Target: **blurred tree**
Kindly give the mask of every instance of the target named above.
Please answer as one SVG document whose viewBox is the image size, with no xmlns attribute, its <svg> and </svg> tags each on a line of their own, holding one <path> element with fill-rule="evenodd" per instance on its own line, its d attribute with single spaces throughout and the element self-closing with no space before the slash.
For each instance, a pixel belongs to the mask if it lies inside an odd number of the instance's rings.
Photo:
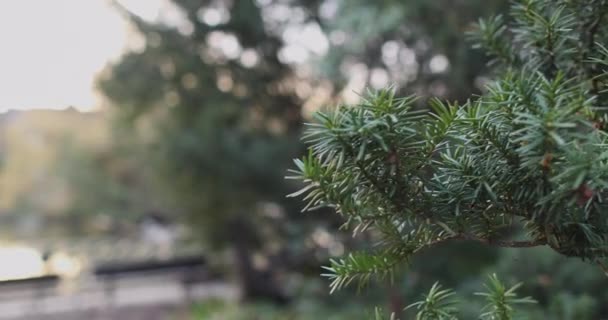
<svg viewBox="0 0 608 320">
<path fill-rule="evenodd" d="M 365 87 L 370 86 L 378 89 L 394 83 L 401 94 L 415 94 L 422 97 L 439 97 L 451 100 L 465 101 L 472 93 L 479 93 L 485 84 L 485 77 L 487 59 L 481 54 L 471 49 L 469 44 L 463 41 L 463 35 L 479 17 L 504 11 L 509 3 L 505 0 L 490 0 L 458 1 L 448 0 L 426 1 L 408 1 L 386 0 L 373 1 L 355 0 L 344 1 L 335 0 L 320 2 L 318 20 L 328 35 L 330 45 L 329 53 L 322 61 L 320 70 L 336 82 L 348 95 L 353 90 L 361 93 Z"/>
<path fill-rule="evenodd" d="M 526 250 L 503 249 L 495 269 L 509 280 L 514 281 L 523 281 L 526 285 L 521 289 L 524 293 L 532 296 L 539 302 L 539 306 L 544 308 L 545 315 L 551 313 L 553 319 L 573 320 L 578 319 L 595 319 L 604 318 L 608 312 L 608 305 L 601 303 L 608 298 L 608 293 L 605 289 L 608 284 L 608 278 L 600 269 L 579 260 L 571 259 L 555 254 L 546 248 L 535 248 Z M 547 318 L 538 316 L 539 319 Z"/>
<path fill-rule="evenodd" d="M 262 7 L 252 0 L 234 1 L 206 1 L 174 0 L 170 9 L 174 20 L 153 22 L 143 20 L 116 4 L 119 9 L 136 28 L 146 44 L 139 50 L 128 52 L 116 63 L 110 66 L 98 85 L 112 103 L 121 121 L 134 129 L 130 134 L 136 134 L 148 144 L 149 157 L 146 165 L 152 166 L 163 178 L 163 183 L 174 198 L 178 208 L 206 242 L 217 248 L 230 248 L 234 251 L 237 270 L 246 297 L 269 297 L 277 301 L 285 301 L 285 295 L 269 274 L 272 268 L 254 265 L 253 256 L 263 265 L 268 262 L 260 250 L 267 249 L 276 252 L 280 246 L 281 227 L 286 219 L 284 194 L 286 187 L 283 177 L 290 158 L 300 151 L 299 134 L 302 121 L 300 106 L 302 102 L 295 92 L 297 78 L 290 66 L 280 61 L 278 52 L 282 47 L 282 40 L 271 30 L 267 30 L 268 17 L 263 16 Z"/>
<path fill-rule="evenodd" d="M 0 128 L 1 136 L 0 143 L 5 154 L 4 161 L 4 166 L 0 171 L 0 186 L 3 191 L 0 196 L 0 210 L 10 212 L 22 210 L 30 211 L 21 213 L 33 213 L 47 215 L 57 215 L 66 211 L 70 205 L 71 194 L 65 180 L 56 174 L 56 164 L 63 155 L 61 148 L 55 148 L 70 138 L 74 144 L 89 145 L 104 149 L 107 144 L 107 132 L 104 120 L 97 114 L 92 113 L 84 114 L 72 109 L 62 111 L 37 110 L 31 111 L 14 111 L 3 114 L 0 120 Z M 75 135 L 75 131 L 82 134 Z"/>
<path fill-rule="evenodd" d="M 4 167 L 0 169 L 0 185 L 3 191 L 0 196 L 0 210 L 5 218 L 11 217 L 15 219 L 14 224 L 4 224 L 3 234 L 9 238 L 61 238 L 111 232 L 120 235 L 121 229 L 116 225 L 130 225 L 140 212 L 164 207 L 165 199 L 147 184 L 150 178 L 147 168 L 137 165 L 136 159 L 139 152 L 130 145 L 127 151 L 119 142 L 111 141 L 107 118 L 103 112 L 80 112 L 74 109 L 60 110 L 49 110 L 11 111 L 0 116 L 0 143 L 5 154 Z M 146 198 L 151 193 L 157 194 L 152 201 Z M 32 225 L 32 227 L 15 227 L 15 225 Z M 28 219 L 37 223 L 27 223 Z"/>
<path fill-rule="evenodd" d="M 168 202 L 155 187 L 150 169 L 139 165 L 139 161 L 144 151 L 137 149 L 132 143 L 127 150 L 124 142 L 110 141 L 110 135 L 107 131 L 103 143 L 92 143 L 84 144 L 69 136 L 55 143 L 57 154 L 53 167 L 58 178 L 62 179 L 70 195 L 68 205 L 64 209 L 64 213 L 72 215 L 78 215 L 84 218 L 104 217 L 110 219 L 134 222 L 143 212 L 152 211 L 165 211 Z M 98 120 L 107 125 L 107 118 Z M 150 193 L 155 195 L 151 200 Z"/>
</svg>

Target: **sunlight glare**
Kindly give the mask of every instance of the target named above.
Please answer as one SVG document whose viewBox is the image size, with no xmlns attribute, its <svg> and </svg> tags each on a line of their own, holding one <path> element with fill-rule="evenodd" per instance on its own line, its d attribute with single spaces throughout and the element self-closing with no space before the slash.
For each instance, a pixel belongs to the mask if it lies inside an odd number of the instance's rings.
<svg viewBox="0 0 608 320">
<path fill-rule="evenodd" d="M 4 247 L 0 249 L 0 259 L 3 263 L 0 264 L 0 281 L 7 280 L 33 277 L 45 275 L 45 265 L 41 255 L 38 251 L 32 248 L 24 247 Z"/>
</svg>

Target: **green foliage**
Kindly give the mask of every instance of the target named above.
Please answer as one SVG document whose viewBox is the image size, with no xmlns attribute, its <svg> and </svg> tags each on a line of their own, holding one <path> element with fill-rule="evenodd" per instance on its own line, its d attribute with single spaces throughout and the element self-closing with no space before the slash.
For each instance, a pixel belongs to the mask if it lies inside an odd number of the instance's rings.
<svg viewBox="0 0 608 320">
<path fill-rule="evenodd" d="M 358 280 L 361 286 L 370 280 L 371 275 L 387 278 L 388 276 L 392 281 L 393 275 L 393 269 L 399 260 L 392 259 L 379 255 L 369 255 L 365 253 L 358 253 L 356 254 L 350 254 L 347 258 L 338 260 L 334 259 L 330 260 L 331 265 L 323 268 L 330 272 L 322 275 L 332 280 L 330 287 L 332 293 L 340 289 L 354 281 Z"/>
<path fill-rule="evenodd" d="M 231 303 L 216 301 L 210 301 L 198 304 L 194 306 L 192 319 L 199 320 L 255 320 L 259 319 L 270 320 L 314 320 L 318 319 L 339 320 L 359 319 L 363 315 L 371 319 L 377 316 L 382 316 L 382 312 L 378 311 L 374 314 L 365 311 L 363 306 L 357 306 L 345 301 L 339 306 L 328 306 L 316 301 L 304 301 L 298 300 L 298 304 L 287 307 L 280 308 L 275 305 L 262 303 L 251 303 L 245 304 Z"/>
<path fill-rule="evenodd" d="M 537 302 L 529 297 L 519 298 L 515 292 L 521 285 L 521 283 L 508 288 L 494 274 L 488 277 L 488 281 L 485 285 L 485 291 L 474 294 L 485 298 L 486 304 L 480 312 L 479 319 L 494 320 L 510 320 L 515 318 L 514 306 L 525 304 L 533 304 Z M 463 318 L 459 309 L 459 303 L 455 298 L 456 293 L 450 289 L 442 289 L 441 285 L 435 283 L 431 288 L 428 293 L 423 295 L 423 299 L 416 302 L 406 307 L 406 309 L 416 310 L 415 320 L 455 320 Z M 376 320 L 385 319 L 380 309 L 376 309 Z M 394 318 L 393 314 L 390 319 Z"/>
<path fill-rule="evenodd" d="M 424 300 L 419 301 L 410 305 L 405 309 L 414 308 L 418 310 L 416 317 L 417 320 L 451 320 L 456 319 L 457 308 L 456 307 L 457 302 L 454 298 L 455 292 L 450 289 L 445 289 L 441 290 L 441 286 L 436 282 L 431 288 L 428 294 L 424 295 Z"/>
<path fill-rule="evenodd" d="M 602 49 L 608 33 L 598 21 L 606 7 L 602 1 L 575 2 L 526 0 L 513 3 L 509 19 L 497 18 L 480 21 L 474 40 L 500 63 L 498 78 L 479 99 L 459 105 L 430 101 L 430 112 L 413 109 L 413 98 L 396 98 L 392 89 L 368 93 L 359 103 L 316 115 L 317 123 L 309 124 L 304 139 L 310 146 L 309 156 L 297 161 L 292 177 L 303 181 L 307 185 L 299 194 L 306 194 L 307 209 L 330 206 L 343 216 L 356 233 L 368 230 L 378 245 L 375 255 L 359 254 L 335 261 L 329 267 L 333 291 L 355 280 L 369 280 L 372 275 L 391 275 L 396 265 L 408 262 L 413 254 L 447 241 L 456 240 L 475 241 L 492 246 L 516 248 L 546 246 L 565 256 L 576 257 L 604 266 L 608 253 L 608 210 L 605 199 L 608 194 L 608 155 L 604 108 L 606 104 L 603 66 L 606 59 Z M 499 296 L 487 295 L 489 299 L 509 299 L 511 292 L 495 282 L 490 286 Z M 508 310 L 491 309 L 489 314 L 501 319 L 507 316 Z M 524 239 L 513 239 L 514 229 L 526 234 Z"/>
<path fill-rule="evenodd" d="M 395 314 L 393 313 L 388 317 L 386 317 L 382 309 L 377 307 L 376 307 L 374 311 L 374 319 L 377 320 L 395 320 Z"/>
<path fill-rule="evenodd" d="M 513 319 L 514 312 L 513 305 L 536 303 L 531 297 L 517 298 L 515 291 L 520 287 L 521 283 L 508 288 L 493 274 L 485 285 L 486 291 L 475 293 L 475 295 L 484 297 L 487 303 L 483 308 L 479 317 L 480 319 L 497 320 L 509 320 Z M 458 302 L 453 298 L 455 292 L 449 289 L 441 290 L 441 286 L 436 282 L 430 290 L 428 294 L 424 295 L 424 300 L 416 302 L 406 308 L 417 308 L 416 320 L 439 320 L 443 319 L 450 320 L 454 320 L 459 318 Z"/>
<path fill-rule="evenodd" d="M 495 320 L 508 320 L 512 319 L 514 311 L 512 306 L 516 304 L 535 303 L 535 301 L 529 297 L 521 298 L 517 298 L 515 292 L 521 285 L 521 283 L 515 285 L 507 289 L 499 280 L 495 274 L 494 274 L 489 277 L 489 282 L 485 285 L 486 289 L 486 292 L 477 293 L 477 295 L 485 297 L 487 303 L 484 308 L 484 312 L 481 316 L 482 319 Z"/>
</svg>

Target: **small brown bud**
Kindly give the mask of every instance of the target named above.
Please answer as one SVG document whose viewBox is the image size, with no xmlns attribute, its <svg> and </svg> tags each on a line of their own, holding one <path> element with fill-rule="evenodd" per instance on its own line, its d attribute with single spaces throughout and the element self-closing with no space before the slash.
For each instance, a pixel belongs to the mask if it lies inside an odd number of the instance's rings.
<svg viewBox="0 0 608 320">
<path fill-rule="evenodd" d="M 591 188 L 585 183 L 583 183 L 578 189 L 578 195 L 577 204 L 582 207 L 583 206 L 594 196 L 594 190 Z"/>
<path fill-rule="evenodd" d="M 553 161 L 553 157 L 552 153 L 545 153 L 542 160 L 541 161 L 541 166 L 546 169 L 548 169 L 551 165 L 552 159 Z"/>
<path fill-rule="evenodd" d="M 593 124 L 593 128 L 598 129 L 598 130 L 603 128 L 603 123 L 600 121 L 594 121 Z"/>
<path fill-rule="evenodd" d="M 398 156 L 396 152 L 395 151 L 391 151 L 388 156 L 387 158 L 387 162 L 390 164 L 396 164 L 398 160 Z"/>
</svg>

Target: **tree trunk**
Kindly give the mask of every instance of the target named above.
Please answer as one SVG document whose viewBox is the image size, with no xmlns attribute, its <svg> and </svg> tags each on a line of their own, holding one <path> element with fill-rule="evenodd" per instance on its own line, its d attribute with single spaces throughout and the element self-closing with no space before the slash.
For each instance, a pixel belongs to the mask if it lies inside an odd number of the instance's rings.
<svg viewBox="0 0 608 320">
<path fill-rule="evenodd" d="M 267 270 L 257 270 L 253 264 L 251 254 L 254 250 L 252 245 L 253 240 L 252 233 L 249 225 L 242 222 L 234 222 L 230 231 L 232 235 L 232 241 L 235 258 L 236 269 L 242 292 L 242 298 L 247 301 L 263 299 L 269 300 L 278 304 L 286 304 L 289 300 L 277 284 L 273 273 L 272 266 Z"/>
</svg>

